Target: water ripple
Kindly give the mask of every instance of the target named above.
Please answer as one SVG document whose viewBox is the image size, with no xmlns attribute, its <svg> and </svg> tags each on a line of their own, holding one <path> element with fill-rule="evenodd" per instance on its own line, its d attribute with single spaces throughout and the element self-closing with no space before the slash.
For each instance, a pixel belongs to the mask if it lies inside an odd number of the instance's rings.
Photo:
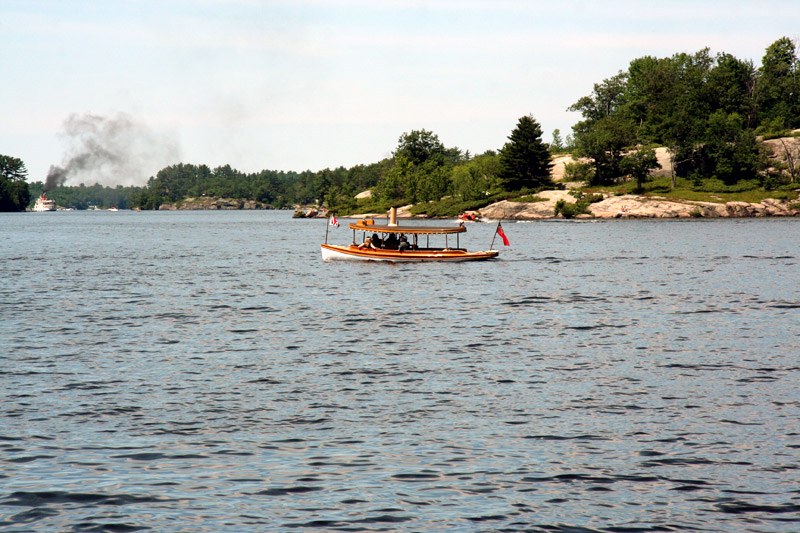
<svg viewBox="0 0 800 533">
<path fill-rule="evenodd" d="M 7 284 L 0 288 L 0 419 L 0 529 L 11 531 L 247 531 L 254 530 L 627 532 L 632 531 L 797 531 L 800 521 L 797 486 L 800 354 L 800 278 L 795 251 L 800 229 L 793 220 L 507 224 L 512 244 L 496 262 L 453 265 L 370 265 L 320 262 L 318 245 L 325 221 L 290 221 L 288 213 L 73 213 L 2 217 L 0 264 Z M 493 226 L 470 225 L 469 243 L 491 242 Z"/>
</svg>

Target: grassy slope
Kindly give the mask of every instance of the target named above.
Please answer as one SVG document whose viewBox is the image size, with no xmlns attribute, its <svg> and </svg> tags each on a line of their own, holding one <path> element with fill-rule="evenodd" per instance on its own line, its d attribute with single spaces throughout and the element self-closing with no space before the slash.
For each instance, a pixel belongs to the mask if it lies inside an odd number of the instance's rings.
<svg viewBox="0 0 800 533">
<path fill-rule="evenodd" d="M 766 198 L 772 198 L 792 201 L 798 199 L 798 191 L 787 188 L 773 191 L 768 191 L 756 186 L 744 184 L 728 187 L 716 181 L 706 180 L 697 189 L 689 179 L 677 178 L 675 190 L 671 188 L 671 178 L 661 177 L 645 183 L 643 192 L 639 193 L 634 192 L 635 184 L 631 182 L 612 187 L 603 187 L 585 188 L 585 192 L 612 194 L 637 194 L 647 197 L 657 197 L 675 201 L 697 201 L 715 203 L 724 203 L 738 201 L 752 203 L 759 203 Z M 796 188 L 800 188 L 799 183 Z"/>
</svg>

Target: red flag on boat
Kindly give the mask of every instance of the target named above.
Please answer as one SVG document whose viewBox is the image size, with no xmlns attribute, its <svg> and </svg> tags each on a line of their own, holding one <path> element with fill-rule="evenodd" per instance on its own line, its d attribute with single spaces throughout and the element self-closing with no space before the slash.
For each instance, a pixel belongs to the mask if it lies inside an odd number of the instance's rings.
<svg viewBox="0 0 800 533">
<path fill-rule="evenodd" d="M 500 223 L 499 222 L 496 231 L 496 233 L 501 237 L 505 246 L 509 246 L 510 244 L 504 232 Z"/>
<path fill-rule="evenodd" d="M 336 220 L 334 215 L 332 215 L 330 216 L 330 220 L 329 222 L 331 226 L 334 226 L 338 228 L 340 225 L 337 220 Z"/>
</svg>

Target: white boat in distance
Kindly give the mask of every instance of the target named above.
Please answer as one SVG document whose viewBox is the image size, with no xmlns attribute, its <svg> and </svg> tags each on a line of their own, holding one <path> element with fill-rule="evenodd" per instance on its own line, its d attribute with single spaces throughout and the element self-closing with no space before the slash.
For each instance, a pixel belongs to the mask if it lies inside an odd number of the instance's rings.
<svg viewBox="0 0 800 533">
<path fill-rule="evenodd" d="M 55 201 L 46 198 L 46 193 L 43 193 L 41 197 L 37 198 L 36 202 L 32 210 L 36 212 L 55 211 L 56 209 Z"/>
</svg>

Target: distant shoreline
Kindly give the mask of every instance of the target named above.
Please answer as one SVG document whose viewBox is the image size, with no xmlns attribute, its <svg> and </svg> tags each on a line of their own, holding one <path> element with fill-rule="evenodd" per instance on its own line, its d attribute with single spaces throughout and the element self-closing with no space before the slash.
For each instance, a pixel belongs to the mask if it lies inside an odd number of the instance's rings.
<svg viewBox="0 0 800 533">
<path fill-rule="evenodd" d="M 578 220 L 595 219 L 628 219 L 725 218 L 800 217 L 800 203 L 791 201 L 767 198 L 758 203 L 736 201 L 721 203 L 694 201 L 675 201 L 660 197 L 649 197 L 634 195 L 606 196 L 602 201 L 588 205 L 588 214 L 580 214 L 573 218 Z M 561 215 L 555 215 L 555 204 L 561 200 L 567 203 L 576 203 L 576 198 L 563 190 L 553 190 L 536 193 L 544 201 L 530 202 L 515 202 L 506 200 L 489 205 L 474 212 L 480 219 L 501 220 L 518 220 L 523 221 L 553 219 L 566 219 Z M 323 218 L 327 215 L 321 214 L 315 207 L 297 207 L 292 218 Z M 336 216 L 343 219 L 380 218 L 386 217 L 386 213 L 362 213 Z M 425 219 L 433 217 L 411 215 L 410 210 L 401 208 L 398 212 L 398 218 Z"/>
</svg>

